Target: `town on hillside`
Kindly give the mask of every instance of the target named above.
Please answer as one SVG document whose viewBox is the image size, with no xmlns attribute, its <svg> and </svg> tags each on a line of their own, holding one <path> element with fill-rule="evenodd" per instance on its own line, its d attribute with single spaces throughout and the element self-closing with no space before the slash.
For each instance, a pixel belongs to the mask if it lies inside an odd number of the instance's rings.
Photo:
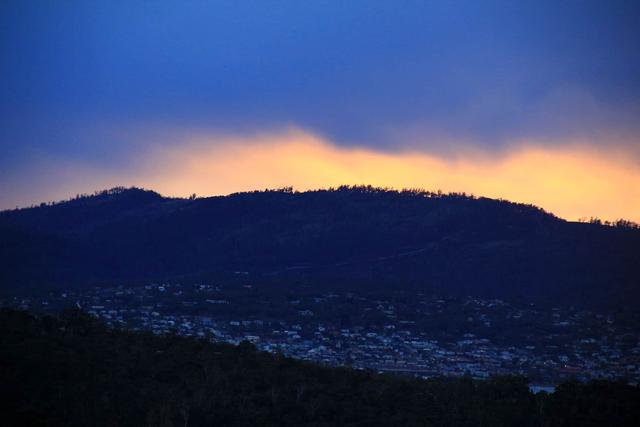
<svg viewBox="0 0 640 427">
<path fill-rule="evenodd" d="M 571 307 L 542 308 L 531 305 L 509 303 L 499 299 L 459 298 L 395 291 L 383 293 L 298 292 L 276 291 L 247 283 L 209 284 L 150 283 L 145 285 L 92 287 L 84 289 L 3 296 L 1 306 L 52 314 L 71 307 L 81 309 L 112 326 L 151 331 L 156 334 L 174 333 L 236 344 L 247 340 L 261 350 L 333 366 L 343 366 L 424 377 L 469 375 L 480 379 L 499 374 L 525 375 L 536 388 L 552 386 L 568 378 L 625 380 L 637 385 L 640 375 L 639 318 L 623 314 L 600 314 Z"/>
</svg>

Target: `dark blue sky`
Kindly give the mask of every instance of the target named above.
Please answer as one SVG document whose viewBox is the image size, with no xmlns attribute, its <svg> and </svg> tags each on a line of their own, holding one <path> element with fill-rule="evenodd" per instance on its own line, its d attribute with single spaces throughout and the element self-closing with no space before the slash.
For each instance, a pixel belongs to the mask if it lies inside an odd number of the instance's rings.
<svg viewBox="0 0 640 427">
<path fill-rule="evenodd" d="M 529 138 L 552 144 L 572 138 L 585 138 L 597 145 L 621 144 L 637 153 L 640 91 L 640 1 L 553 1 L 505 2 L 355 1 L 38 1 L 18 0 L 1 2 L 0 19 L 0 168 L 18 174 L 35 156 L 54 156 L 117 164 L 127 155 L 159 142 L 139 137 L 141 130 L 189 131 L 193 129 L 242 134 L 294 125 L 341 145 L 355 145 L 390 151 L 407 147 L 433 152 L 455 151 L 457 142 L 491 151 Z"/>
</svg>

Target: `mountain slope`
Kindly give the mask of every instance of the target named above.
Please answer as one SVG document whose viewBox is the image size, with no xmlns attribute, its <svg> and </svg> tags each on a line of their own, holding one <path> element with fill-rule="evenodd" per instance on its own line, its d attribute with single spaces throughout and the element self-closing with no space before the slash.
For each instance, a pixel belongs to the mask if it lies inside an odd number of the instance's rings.
<svg viewBox="0 0 640 427">
<path fill-rule="evenodd" d="M 233 194 L 229 196 L 192 199 L 170 199 L 141 189 L 114 189 L 92 196 L 53 205 L 0 213 L 0 255 L 4 261 L 0 281 L 4 287 L 54 283 L 123 280 L 143 280 L 204 275 L 214 272 L 248 271 L 256 278 L 285 281 L 293 277 L 328 286 L 406 286 L 428 291 L 583 304 L 620 304 L 639 295 L 640 235 L 639 230 L 563 221 L 532 206 L 481 198 L 420 192 L 396 192 L 367 187 L 345 188 L 298 193 L 287 190 Z"/>
</svg>

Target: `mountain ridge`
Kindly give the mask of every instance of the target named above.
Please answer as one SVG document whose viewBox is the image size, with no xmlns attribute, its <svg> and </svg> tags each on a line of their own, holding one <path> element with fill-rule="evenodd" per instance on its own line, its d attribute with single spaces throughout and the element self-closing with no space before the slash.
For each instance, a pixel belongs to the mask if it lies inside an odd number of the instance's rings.
<svg viewBox="0 0 640 427">
<path fill-rule="evenodd" d="M 0 212 L 0 255 L 8 267 L 0 275 L 0 285 L 5 288 L 48 283 L 143 280 L 206 276 L 215 272 L 248 271 L 257 280 L 305 281 L 326 286 L 330 282 L 337 286 L 404 286 L 426 291 L 565 302 L 619 304 L 638 294 L 640 231 L 636 229 L 565 221 L 535 206 L 472 196 L 415 190 L 397 191 L 366 186 L 297 192 L 289 188 L 202 198 L 166 198 L 150 190 L 121 187 L 55 204 Z"/>
</svg>

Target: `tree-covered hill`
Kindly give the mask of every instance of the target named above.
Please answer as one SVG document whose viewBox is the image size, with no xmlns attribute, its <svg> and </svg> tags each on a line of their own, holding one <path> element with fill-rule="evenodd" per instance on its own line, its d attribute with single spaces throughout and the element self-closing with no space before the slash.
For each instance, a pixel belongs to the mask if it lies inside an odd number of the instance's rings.
<svg viewBox="0 0 640 427">
<path fill-rule="evenodd" d="M 235 194 L 222 197 L 178 199 L 165 198 L 152 191 L 118 188 L 60 203 L 0 213 L 0 285 L 6 289 L 12 287 L 114 281 L 151 280 L 205 276 L 212 273 L 246 271 L 256 280 L 306 280 L 322 286 L 404 286 L 434 292 L 566 303 L 616 306 L 640 302 L 640 230 L 625 226 L 611 227 L 598 224 L 566 222 L 533 206 L 455 194 L 446 195 L 421 191 L 393 191 L 368 187 L 343 187 L 332 190 L 294 192 L 289 189 Z"/>
<path fill-rule="evenodd" d="M 5 425 L 92 426 L 211 426 L 403 426 L 616 426 L 633 425 L 640 415 L 640 388 L 619 383 L 599 382 L 584 384 L 572 382 L 563 384 L 551 395 L 530 393 L 525 378 L 499 377 L 476 382 L 468 378 L 419 380 L 340 368 L 322 367 L 256 351 L 249 343 L 233 346 L 171 335 L 157 336 L 152 334 L 109 329 L 81 312 L 69 311 L 58 317 L 34 317 L 24 312 L 0 310 L 0 394 Z"/>
</svg>

